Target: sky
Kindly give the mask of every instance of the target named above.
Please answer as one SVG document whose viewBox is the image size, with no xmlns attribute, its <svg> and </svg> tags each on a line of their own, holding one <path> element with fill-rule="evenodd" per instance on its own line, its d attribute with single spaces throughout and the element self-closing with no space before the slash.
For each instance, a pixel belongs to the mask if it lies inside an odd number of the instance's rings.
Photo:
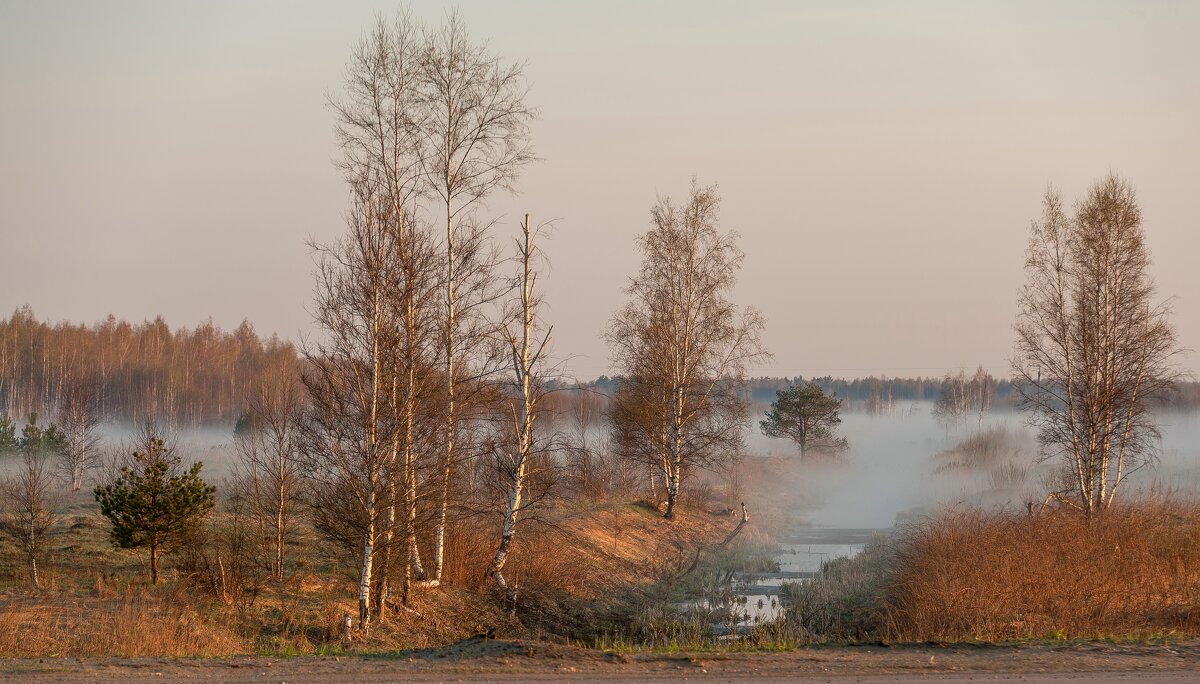
<svg viewBox="0 0 1200 684">
<path fill-rule="evenodd" d="M 526 62 L 530 102 L 542 112 L 531 133 L 540 161 L 526 170 L 515 196 L 496 196 L 486 206 L 505 242 L 524 212 L 555 224 L 545 285 L 557 355 L 583 380 L 611 371 L 601 334 L 639 260 L 634 244 L 658 196 L 683 197 L 691 177 L 721 188 L 723 228 L 738 231 L 746 258 L 734 299 L 765 314 L 772 361 L 752 370 L 764 375 L 935 375 L 980 364 L 1007 375 L 1027 232 L 1048 183 L 1072 199 L 1112 170 L 1137 187 L 1161 297 L 1174 297 L 1174 320 L 1183 345 L 1200 349 L 1200 237 L 1194 210 L 1200 166 L 1200 2 L 510 2 L 458 2 L 470 30 L 506 59 Z M 309 311 L 313 285 L 310 240 L 329 241 L 343 230 L 348 191 L 332 162 L 337 154 L 326 96 L 340 89 L 350 49 L 378 12 L 391 16 L 401 5 L 377 2 L 0 2 L 0 314 L 28 303 L 42 319 L 94 322 L 110 314 L 137 321 L 162 314 L 174 328 L 210 319 L 227 330 L 248 318 L 260 333 L 298 339 L 315 334 Z M 416 17 L 438 23 L 451 5 L 413 1 Z M 1200 354 L 1190 354 L 1183 366 L 1200 370 Z"/>
</svg>

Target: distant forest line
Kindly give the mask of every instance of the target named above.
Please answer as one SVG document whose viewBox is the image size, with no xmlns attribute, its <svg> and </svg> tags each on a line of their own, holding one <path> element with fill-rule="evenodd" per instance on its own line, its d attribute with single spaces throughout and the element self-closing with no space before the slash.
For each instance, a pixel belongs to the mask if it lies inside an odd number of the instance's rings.
<svg viewBox="0 0 1200 684">
<path fill-rule="evenodd" d="M 28 306 L 22 306 L 7 319 L 0 319 L 0 413 L 22 422 L 34 413 L 51 418 L 70 384 L 95 390 L 102 415 L 107 421 L 132 423 L 152 419 L 180 428 L 234 422 L 246 412 L 248 393 L 267 373 L 286 365 L 300 372 L 302 358 L 295 345 L 276 336 L 261 337 L 247 320 L 230 332 L 208 322 L 172 330 L 161 316 L 136 324 L 110 316 L 93 325 L 39 321 Z M 847 409 L 879 413 L 900 402 L 937 401 L 951 376 L 971 369 L 955 369 L 943 377 L 871 377 L 848 379 L 831 377 L 749 377 L 745 390 L 753 402 L 765 404 L 775 400 L 776 392 L 799 382 L 812 381 L 844 401 Z M 1020 397 L 1011 379 L 992 379 L 992 408 L 1015 407 Z M 590 382 L 560 381 L 553 384 L 559 389 L 587 388 L 606 396 L 614 392 L 620 378 L 604 376 Z M 1168 404 L 1190 408 L 1200 406 L 1200 382 L 1181 382 Z"/>
<path fill-rule="evenodd" d="M 816 382 L 825 393 L 841 399 L 848 409 L 875 412 L 885 411 L 887 406 L 902 402 L 927 401 L 936 401 L 947 383 L 946 377 L 917 377 L 907 378 L 883 376 L 873 376 L 849 379 L 829 376 L 813 377 L 796 376 L 792 377 L 776 377 L 763 376 L 749 378 L 746 387 L 751 401 L 764 404 L 774 401 L 778 391 L 802 382 Z M 991 407 L 1014 406 L 1018 398 L 1014 385 L 1009 380 L 991 378 Z M 620 379 L 603 376 L 588 384 L 605 394 L 611 394 Z"/>
<path fill-rule="evenodd" d="M 8 320 L 0 320 L 0 412 L 22 422 L 33 413 L 53 419 L 61 399 L 74 388 L 82 387 L 95 394 L 101 416 L 107 421 L 136 422 L 152 419 L 179 428 L 234 421 L 245 411 L 247 394 L 259 378 L 281 364 L 295 366 L 299 359 L 295 346 L 276 337 L 260 338 L 248 321 L 232 331 L 225 331 L 208 321 L 193 328 L 171 329 L 161 317 L 135 324 L 111 316 L 93 325 L 42 322 L 28 306 L 17 309 Z"/>
</svg>

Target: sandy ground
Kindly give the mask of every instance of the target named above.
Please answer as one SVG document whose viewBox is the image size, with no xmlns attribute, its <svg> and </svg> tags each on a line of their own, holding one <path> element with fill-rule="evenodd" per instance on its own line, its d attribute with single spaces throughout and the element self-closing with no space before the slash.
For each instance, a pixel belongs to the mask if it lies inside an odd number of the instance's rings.
<svg viewBox="0 0 1200 684">
<path fill-rule="evenodd" d="M 6 681 L 111 681 L 334 682 L 377 681 L 496 681 L 563 680 L 644 681 L 669 679 L 702 679 L 716 681 L 781 681 L 791 679 L 872 683 L 924 681 L 1020 681 L 1030 683 L 1055 681 L 1167 683 L 1200 681 L 1200 641 L 1156 646 L 1096 644 L 1005 646 L 878 646 L 813 648 L 784 653 L 625 655 L 539 642 L 470 639 L 449 647 L 381 656 L 303 657 L 280 659 L 257 657 L 222 659 L 17 659 L 0 662 L 0 677 Z"/>
</svg>

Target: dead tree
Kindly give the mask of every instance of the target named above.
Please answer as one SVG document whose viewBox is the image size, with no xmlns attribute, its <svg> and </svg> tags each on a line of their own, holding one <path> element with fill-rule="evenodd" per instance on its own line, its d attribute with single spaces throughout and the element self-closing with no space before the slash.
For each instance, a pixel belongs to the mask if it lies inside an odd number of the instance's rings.
<svg viewBox="0 0 1200 684">
<path fill-rule="evenodd" d="M 501 538 L 491 565 L 491 572 L 498 586 L 512 598 L 513 592 L 503 574 L 522 507 L 527 472 L 535 449 L 534 426 L 539 402 L 543 392 L 539 376 L 551 329 L 539 336 L 536 327 L 540 296 L 536 288 L 537 274 L 534 268 L 538 253 L 535 243 L 538 231 L 531 228 L 529 215 L 525 214 L 521 237 L 517 242 L 519 269 L 518 277 L 519 303 L 513 307 L 500 331 L 506 346 L 511 351 L 512 387 L 508 404 L 511 433 L 511 448 L 501 466 L 502 482 L 505 492 L 505 505 L 501 523 Z"/>
</svg>

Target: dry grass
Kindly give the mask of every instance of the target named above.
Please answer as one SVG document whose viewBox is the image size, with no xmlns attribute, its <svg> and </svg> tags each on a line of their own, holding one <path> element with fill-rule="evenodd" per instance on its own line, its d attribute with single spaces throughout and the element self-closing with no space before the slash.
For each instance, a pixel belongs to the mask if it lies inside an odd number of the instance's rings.
<svg viewBox="0 0 1200 684">
<path fill-rule="evenodd" d="M 1160 499 L 1126 504 L 1090 522 L 1066 508 L 1032 517 L 1023 513 L 989 514 L 975 510 L 948 511 L 910 529 L 899 541 L 894 580 L 890 590 L 889 610 L 893 637 L 910 640 L 1004 640 L 1034 638 L 1128 638 L 1168 633 L 1197 633 L 1200 629 L 1200 507 L 1193 503 Z"/>
<path fill-rule="evenodd" d="M 102 527 L 76 525 L 62 540 L 53 563 L 45 565 L 43 590 L 33 592 L 11 548 L 0 547 L 0 559 L 8 561 L 0 573 L 0 657 L 129 656 L 224 656 L 259 653 L 283 655 L 357 651 L 375 652 L 440 646 L 484 631 L 515 637 L 570 633 L 598 619 L 616 619 L 614 593 L 649 583 L 686 560 L 695 544 L 723 536 L 732 524 L 728 518 L 690 511 L 673 524 L 645 507 L 625 503 L 554 508 L 552 520 L 525 520 L 506 574 L 520 586 L 518 615 L 514 618 L 486 572 L 499 532 L 484 520 L 459 524 L 450 533 L 444 587 L 416 590 L 410 608 L 389 612 L 367 633 L 346 644 L 341 631 L 341 616 L 356 613 L 353 578 L 337 564 L 322 566 L 322 552 L 315 547 L 296 547 L 306 571 L 293 573 L 283 582 L 267 581 L 251 604 L 228 604 L 187 573 L 186 553 L 169 556 L 169 570 L 158 587 L 148 585 L 134 556 L 112 551 Z"/>
<path fill-rule="evenodd" d="M 182 602 L 170 603 L 144 595 L 128 594 L 118 599 L 85 599 L 66 602 L 30 596 L 10 599 L 0 609 L 0 657 L 134 656 L 217 656 L 246 651 L 245 645 L 234 631 L 203 618 Z"/>
<path fill-rule="evenodd" d="M 1005 463 L 989 470 L 988 475 L 989 486 L 994 490 L 1016 490 L 1024 486 L 1029 478 L 1029 468 L 1017 463 Z"/>
<path fill-rule="evenodd" d="M 697 546 L 723 540 L 738 519 L 684 506 L 677 521 L 667 521 L 650 506 L 638 503 L 579 504 L 554 509 L 552 518 L 524 520 L 504 575 L 518 588 L 516 618 L 520 624 L 495 618 L 488 624 L 507 636 L 557 636 L 575 638 L 617 628 L 631 619 L 647 599 L 645 592 L 683 571 L 692 562 Z M 485 571 L 495 549 L 498 530 L 482 522 L 454 528 L 446 550 L 446 583 L 494 606 L 505 603 Z"/>
<path fill-rule="evenodd" d="M 1023 460 L 1021 449 L 1013 435 L 1003 426 L 993 426 L 971 434 L 953 447 L 937 455 L 938 471 L 951 471 L 959 469 L 990 470 L 1011 462 Z"/>
<path fill-rule="evenodd" d="M 417 590 L 410 609 L 390 613 L 367 634 L 345 644 L 340 633 L 341 615 L 355 612 L 353 578 L 337 565 L 321 565 L 316 551 L 285 583 L 269 582 L 253 606 L 237 608 L 199 591 L 173 570 L 160 588 L 147 586 L 135 561 L 101 548 L 103 538 L 81 527 L 47 570 L 48 588 L 32 593 L 18 566 L 11 567 L 7 591 L 0 594 L 0 656 L 220 656 L 251 653 L 298 654 L 436 647 L 483 631 L 509 637 L 613 635 L 630 634 L 649 643 L 700 643 L 700 624 L 683 623 L 673 617 L 646 621 L 646 629 L 629 630 L 639 606 L 673 604 L 682 588 L 679 572 L 690 564 L 697 546 L 725 538 L 735 519 L 692 509 L 672 523 L 640 503 L 554 508 L 553 519 L 527 519 L 508 569 L 520 589 L 515 616 L 485 573 L 497 532 L 486 523 L 462 524 L 451 531 L 445 587 Z M 953 509 L 915 526 L 885 544 L 874 541 L 860 557 L 831 564 L 821 578 L 795 592 L 792 615 L 754 638 L 780 647 L 809 639 L 992 640 L 1080 637 L 1128 637 L 1200 632 L 1200 506 L 1161 499 L 1127 504 L 1091 524 L 1065 508 L 1038 516 Z M 757 524 L 739 538 L 739 544 L 765 544 Z M 97 578 L 94 568 L 99 564 L 118 570 Z"/>
<path fill-rule="evenodd" d="M 721 539 L 738 522 L 735 517 L 715 515 L 696 508 L 686 507 L 677 521 L 666 521 L 650 507 L 639 503 L 629 504 L 615 503 L 558 510 L 552 519 L 530 519 L 522 522 L 505 574 L 516 585 L 545 590 L 559 590 L 586 601 L 605 596 L 620 588 L 649 582 L 686 564 L 697 545 Z M 482 590 L 492 585 L 487 572 L 499 535 L 498 526 L 488 521 L 456 526 L 448 537 L 445 572 L 448 584 L 470 590 Z"/>
</svg>

